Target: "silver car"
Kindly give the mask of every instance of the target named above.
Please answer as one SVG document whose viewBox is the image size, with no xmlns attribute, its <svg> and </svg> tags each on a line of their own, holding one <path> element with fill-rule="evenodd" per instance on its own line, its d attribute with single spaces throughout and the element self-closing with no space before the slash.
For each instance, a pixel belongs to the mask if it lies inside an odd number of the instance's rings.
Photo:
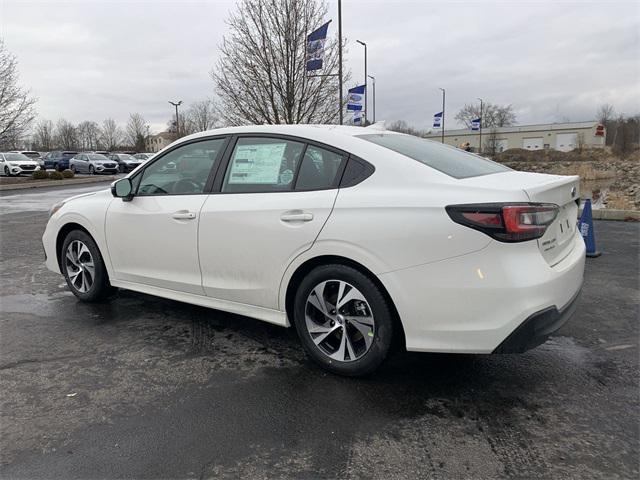
<svg viewBox="0 0 640 480">
<path fill-rule="evenodd" d="M 75 173 L 102 174 L 114 174 L 118 173 L 118 163 L 109 159 L 104 155 L 92 153 L 79 153 L 70 160 L 70 169 Z"/>
</svg>

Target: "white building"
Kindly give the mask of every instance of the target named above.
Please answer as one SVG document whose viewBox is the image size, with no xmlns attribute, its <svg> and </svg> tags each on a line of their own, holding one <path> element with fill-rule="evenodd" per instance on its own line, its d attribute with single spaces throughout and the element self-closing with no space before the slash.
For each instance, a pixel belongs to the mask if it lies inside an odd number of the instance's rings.
<svg viewBox="0 0 640 480">
<path fill-rule="evenodd" d="M 522 148 L 528 150 L 553 149 L 563 151 L 570 151 L 581 145 L 587 148 L 594 148 L 605 147 L 605 127 L 594 120 L 590 122 L 574 122 L 515 126 L 507 127 L 483 128 L 482 137 L 483 151 L 489 151 L 494 149 L 498 152 L 513 148 Z M 480 137 L 479 132 L 466 129 L 445 131 L 444 141 L 447 144 L 459 147 L 467 143 L 473 151 L 478 151 Z M 441 138 L 441 133 L 436 131 L 425 136 L 436 141 Z"/>
</svg>

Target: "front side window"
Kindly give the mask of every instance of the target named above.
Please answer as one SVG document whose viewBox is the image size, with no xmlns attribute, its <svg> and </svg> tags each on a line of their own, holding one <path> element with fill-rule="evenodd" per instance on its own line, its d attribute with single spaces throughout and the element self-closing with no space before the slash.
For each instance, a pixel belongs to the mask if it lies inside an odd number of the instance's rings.
<svg viewBox="0 0 640 480">
<path fill-rule="evenodd" d="M 336 187 L 341 165 L 344 160 L 344 156 L 309 144 L 305 152 L 296 184 L 296 190 L 309 190 L 326 189 Z"/>
<path fill-rule="evenodd" d="M 205 186 L 213 167 L 219 159 L 226 139 L 219 138 L 188 144 L 177 148 L 167 153 L 147 167 L 142 174 L 136 194 L 145 196 L 154 195 L 165 195 L 198 194 L 204 193 Z"/>
<path fill-rule="evenodd" d="M 303 143 L 281 139 L 267 138 L 239 138 L 236 144 L 228 165 L 222 189 L 223 192 L 242 193 L 289 191 L 293 189 L 293 181 L 300 157 L 305 149 Z"/>
<path fill-rule="evenodd" d="M 459 179 L 507 171 L 511 169 L 487 159 L 443 144 L 411 135 L 386 133 L 388 134 L 375 134 L 357 135 L 358 138 L 371 142 L 418 161 L 426 165 L 450 176 Z"/>
</svg>

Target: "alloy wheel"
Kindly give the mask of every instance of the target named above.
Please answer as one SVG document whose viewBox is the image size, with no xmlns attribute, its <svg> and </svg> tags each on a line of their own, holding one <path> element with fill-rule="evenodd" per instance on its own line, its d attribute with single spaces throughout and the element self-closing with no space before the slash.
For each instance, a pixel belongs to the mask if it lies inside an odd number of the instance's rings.
<svg viewBox="0 0 640 480">
<path fill-rule="evenodd" d="M 65 262 L 67 274 L 70 283 L 79 293 L 85 293 L 91 289 L 95 279 L 95 266 L 93 258 L 89 249 L 86 244 L 79 240 L 74 240 L 68 245 L 65 257 Z"/>
<path fill-rule="evenodd" d="M 305 319 L 307 330 L 313 342 L 322 353 L 334 360 L 342 362 L 349 362 L 359 359 L 368 352 L 373 342 L 375 331 L 375 320 L 369 303 L 361 292 L 351 284 L 341 280 L 326 280 L 315 286 L 308 296 L 305 307 Z"/>
</svg>

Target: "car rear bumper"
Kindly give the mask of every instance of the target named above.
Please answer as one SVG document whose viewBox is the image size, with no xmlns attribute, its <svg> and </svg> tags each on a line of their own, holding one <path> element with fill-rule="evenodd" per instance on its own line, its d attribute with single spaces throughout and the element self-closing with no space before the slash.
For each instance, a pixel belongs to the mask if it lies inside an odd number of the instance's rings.
<svg viewBox="0 0 640 480">
<path fill-rule="evenodd" d="M 551 266 L 544 260 L 535 241 L 509 244 L 493 242 L 480 251 L 440 261 L 379 275 L 380 280 L 391 295 L 401 319 L 405 333 L 407 349 L 413 351 L 474 353 L 492 353 L 523 325 L 527 325 L 507 345 L 519 342 L 529 349 L 542 342 L 571 315 L 575 299 L 582 287 L 585 261 L 585 244 L 577 231 L 570 252 L 559 264 Z M 535 337 L 527 341 L 522 339 L 528 334 Z"/>
<path fill-rule="evenodd" d="M 554 306 L 542 310 L 530 316 L 505 339 L 493 352 L 494 354 L 499 353 L 522 353 L 543 344 L 549 337 L 563 326 L 571 317 L 574 313 L 581 293 L 581 288 L 569 303 L 560 309 Z"/>
</svg>

